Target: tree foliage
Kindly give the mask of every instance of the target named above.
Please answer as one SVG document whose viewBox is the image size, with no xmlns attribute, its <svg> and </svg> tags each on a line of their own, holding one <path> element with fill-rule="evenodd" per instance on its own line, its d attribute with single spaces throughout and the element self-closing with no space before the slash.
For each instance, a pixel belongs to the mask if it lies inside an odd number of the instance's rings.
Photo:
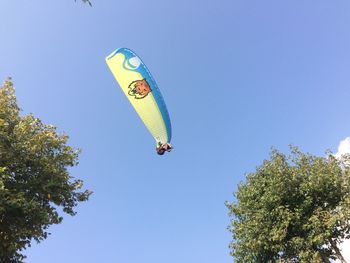
<svg viewBox="0 0 350 263">
<path fill-rule="evenodd" d="M 92 6 L 92 4 L 90 0 L 82 0 L 82 2 L 87 3 L 91 6 Z M 76 1 L 77 0 L 75 0 L 75 1 Z"/>
<path fill-rule="evenodd" d="M 302 153 L 297 147 L 291 147 L 291 153 L 287 156 L 276 150 L 272 150 L 269 160 L 265 160 L 261 166 L 257 167 L 255 172 L 247 175 L 246 182 L 239 185 L 235 197 L 235 201 L 227 204 L 231 218 L 231 224 L 229 228 L 233 236 L 233 240 L 230 245 L 232 255 L 237 263 L 244 262 L 330 262 L 330 259 L 338 259 L 345 262 L 338 248 L 339 243 L 345 239 L 350 238 L 350 177 L 349 156 L 345 156 L 341 159 L 336 158 L 329 152 L 327 157 L 318 157 Z"/>
<path fill-rule="evenodd" d="M 0 262 L 22 262 L 24 255 L 20 252 L 30 245 L 32 240 L 39 242 L 48 237 L 48 227 L 53 224 L 59 224 L 62 220 L 59 210 L 71 215 L 75 215 L 74 208 L 79 202 L 87 200 L 91 192 L 87 190 L 79 191 L 82 187 L 83 182 L 70 176 L 67 168 L 77 165 L 79 151 L 67 145 L 68 136 L 58 134 L 54 126 L 45 124 L 39 119 L 30 114 L 23 117 L 20 116 L 20 110 L 17 104 L 12 82 L 8 79 L 0 89 Z"/>
</svg>

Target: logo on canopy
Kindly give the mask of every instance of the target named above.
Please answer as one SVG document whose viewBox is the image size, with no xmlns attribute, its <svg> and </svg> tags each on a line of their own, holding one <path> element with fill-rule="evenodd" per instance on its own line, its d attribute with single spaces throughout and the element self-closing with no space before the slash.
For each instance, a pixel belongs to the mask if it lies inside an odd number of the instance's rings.
<svg viewBox="0 0 350 263">
<path fill-rule="evenodd" d="M 150 86 L 146 80 L 147 79 L 143 79 L 141 80 L 137 80 L 130 83 L 128 87 L 129 89 L 128 95 L 133 96 L 137 99 L 142 99 L 148 95 L 152 90 L 151 90 Z"/>
</svg>

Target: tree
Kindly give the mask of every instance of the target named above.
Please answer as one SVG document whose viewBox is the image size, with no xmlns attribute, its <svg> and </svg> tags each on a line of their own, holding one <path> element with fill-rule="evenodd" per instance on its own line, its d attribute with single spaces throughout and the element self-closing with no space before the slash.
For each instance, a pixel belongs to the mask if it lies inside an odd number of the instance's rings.
<svg viewBox="0 0 350 263">
<path fill-rule="evenodd" d="M 350 177 L 349 156 L 345 156 L 341 159 L 336 158 L 329 152 L 327 157 L 318 157 L 302 153 L 297 147 L 291 147 L 291 153 L 286 156 L 273 148 L 269 160 L 265 160 L 261 166 L 257 167 L 255 172 L 247 175 L 246 182 L 240 184 L 235 195 L 235 201 L 225 203 L 230 211 L 231 223 L 229 229 L 234 237 L 230 245 L 232 255 L 237 263 L 242 262 L 330 262 L 330 259 L 338 259 L 345 263 L 338 246 L 342 240 L 350 238 Z"/>
<path fill-rule="evenodd" d="M 91 6 L 92 6 L 92 4 L 90 0 L 82 0 L 82 2 L 87 3 Z M 75 1 L 76 1 L 77 0 L 75 0 Z"/>
<path fill-rule="evenodd" d="M 21 252 L 29 246 L 32 240 L 39 242 L 47 238 L 49 225 L 61 223 L 62 217 L 59 213 L 58 209 L 69 215 L 75 215 L 74 207 L 80 202 L 88 200 L 91 190 L 79 191 L 82 187 L 83 182 L 70 176 L 67 168 L 77 165 L 79 151 L 67 145 L 68 136 L 58 134 L 54 126 L 45 124 L 39 119 L 30 114 L 22 117 L 16 101 L 15 92 L 11 81 L 7 80 L 0 89 L 0 262 L 22 262 L 25 257 Z"/>
</svg>

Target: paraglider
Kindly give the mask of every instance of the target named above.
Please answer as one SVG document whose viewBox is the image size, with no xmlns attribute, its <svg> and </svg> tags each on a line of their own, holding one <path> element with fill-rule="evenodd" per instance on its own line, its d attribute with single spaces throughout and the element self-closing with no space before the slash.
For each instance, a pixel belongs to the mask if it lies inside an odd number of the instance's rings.
<svg viewBox="0 0 350 263">
<path fill-rule="evenodd" d="M 156 151 L 159 155 L 163 155 L 166 151 L 170 152 L 172 148 L 170 144 L 171 138 L 171 124 L 169 115 L 163 98 L 157 85 L 146 66 L 134 52 L 126 48 L 119 48 L 106 57 L 106 62 L 124 93 L 147 128 L 156 141 Z"/>
</svg>

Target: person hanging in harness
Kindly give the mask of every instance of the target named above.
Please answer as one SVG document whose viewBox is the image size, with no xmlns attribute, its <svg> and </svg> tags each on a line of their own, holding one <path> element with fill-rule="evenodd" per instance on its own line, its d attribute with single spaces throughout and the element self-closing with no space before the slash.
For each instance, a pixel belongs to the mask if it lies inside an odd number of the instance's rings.
<svg viewBox="0 0 350 263">
<path fill-rule="evenodd" d="M 174 148 L 168 143 L 164 143 L 158 142 L 158 147 L 156 149 L 157 154 L 159 155 L 163 155 L 165 152 L 165 151 L 169 152 Z"/>
</svg>

